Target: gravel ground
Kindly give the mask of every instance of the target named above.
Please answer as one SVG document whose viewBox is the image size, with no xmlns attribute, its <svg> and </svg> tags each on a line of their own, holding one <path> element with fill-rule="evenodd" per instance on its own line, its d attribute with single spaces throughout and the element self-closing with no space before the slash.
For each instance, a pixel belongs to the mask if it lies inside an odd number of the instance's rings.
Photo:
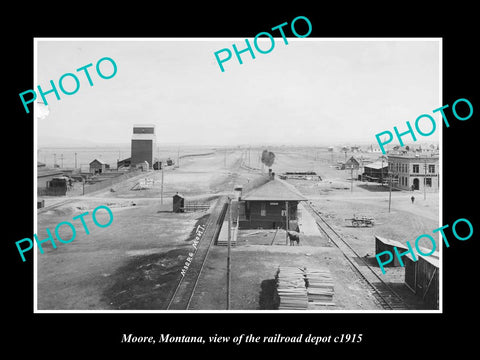
<svg viewBox="0 0 480 360">
<path fill-rule="evenodd" d="M 73 198 L 72 202 L 38 215 L 37 233 L 40 239 L 47 238 L 46 227 L 53 231 L 59 222 L 68 221 L 85 211 L 91 212 L 97 205 L 108 205 L 112 210 L 115 219 L 108 228 L 100 228 L 94 225 L 90 215 L 84 217 L 91 234 L 85 234 L 79 220 L 75 221 L 78 236 L 69 244 L 58 243 L 57 250 L 45 243 L 45 254 L 37 253 L 37 297 L 38 309 L 90 310 L 163 309 L 173 287 L 178 280 L 179 269 L 190 249 L 190 239 L 195 225 L 205 213 L 171 214 L 171 196 L 178 191 L 186 195 L 187 199 L 207 201 L 216 195 L 232 191 L 233 185 L 255 179 L 259 175 L 240 168 L 241 151 L 227 153 L 226 161 L 224 152 L 183 161 L 180 168 L 164 172 L 164 204 L 160 204 L 161 172 L 145 173 L 155 181 L 151 190 L 130 191 L 136 179 L 115 185 L 113 193 L 110 189 L 83 197 Z M 376 191 L 354 183 L 354 191 L 350 192 L 349 173 L 332 168 L 329 153 L 309 154 L 302 149 L 288 150 L 278 151 L 274 171 L 278 174 L 284 171 L 315 170 L 324 180 L 320 182 L 303 181 L 291 182 L 314 203 L 330 222 L 355 248 L 361 255 L 373 255 L 375 234 L 400 241 L 413 240 L 420 234 L 429 233 L 439 226 L 438 213 L 438 194 L 427 194 L 427 200 L 418 192 L 414 206 L 409 200 L 410 192 L 393 192 L 392 197 L 392 210 L 388 213 L 388 192 Z M 330 246 L 326 240 L 309 238 L 300 246 L 268 245 L 268 236 L 256 241 L 252 238 L 232 250 L 232 285 L 231 308 L 238 310 L 256 310 L 271 309 L 274 305 L 271 297 L 275 272 L 279 265 L 328 267 L 334 277 L 336 310 L 374 310 L 378 308 L 368 288 L 356 276 L 337 248 Z M 225 309 L 226 248 L 215 246 L 210 252 L 192 304 L 195 309 Z M 374 216 L 377 224 L 372 228 L 353 228 L 344 220 L 354 214 Z M 396 269 L 388 269 L 389 280 L 401 283 L 402 273 Z M 68 228 L 60 235 L 69 238 Z M 107 222 L 103 217 L 99 214 L 99 222 Z M 252 160 L 252 166 L 260 167 Z"/>
</svg>

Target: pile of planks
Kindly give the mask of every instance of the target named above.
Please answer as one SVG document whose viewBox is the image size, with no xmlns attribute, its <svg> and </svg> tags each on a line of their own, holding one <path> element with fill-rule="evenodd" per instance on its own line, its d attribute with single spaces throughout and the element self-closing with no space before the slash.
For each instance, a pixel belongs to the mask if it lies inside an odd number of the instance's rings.
<svg viewBox="0 0 480 360">
<path fill-rule="evenodd" d="M 331 277 L 330 271 L 326 269 L 305 269 L 305 274 L 309 309 L 321 309 L 321 306 L 334 306 L 335 304 L 333 301 L 334 290 L 334 286 L 333 281 Z"/>
<path fill-rule="evenodd" d="M 302 269 L 295 267 L 278 267 L 276 275 L 277 286 L 276 289 L 279 299 L 279 310 L 307 310 L 308 306 L 307 290 L 305 286 L 304 274 Z"/>
<path fill-rule="evenodd" d="M 320 309 L 324 306 L 329 306 L 336 305 L 333 303 L 334 287 L 330 273 L 327 269 L 313 268 L 312 269 L 293 267 L 285 267 L 279 266 L 275 275 L 276 281 L 276 291 L 279 303 L 278 310 L 297 310 Z"/>
</svg>

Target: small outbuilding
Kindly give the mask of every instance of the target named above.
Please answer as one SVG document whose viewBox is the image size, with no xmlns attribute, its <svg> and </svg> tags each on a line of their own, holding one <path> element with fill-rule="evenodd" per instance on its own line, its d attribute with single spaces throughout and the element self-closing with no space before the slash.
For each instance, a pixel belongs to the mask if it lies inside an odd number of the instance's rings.
<svg viewBox="0 0 480 360">
<path fill-rule="evenodd" d="M 384 161 L 377 161 L 372 163 L 364 165 L 363 180 L 371 181 L 376 182 L 380 182 L 388 177 L 388 169 L 389 167 L 388 162 Z"/>
<path fill-rule="evenodd" d="M 412 292 L 422 299 L 427 309 L 439 309 L 439 254 L 436 250 L 431 256 L 416 255 L 417 260 L 415 262 L 411 254 L 406 254 L 404 258 L 405 268 L 405 284 Z M 429 253 L 427 250 L 425 253 Z"/>
<path fill-rule="evenodd" d="M 394 247 L 396 247 L 400 253 L 402 253 L 408 250 L 407 246 L 397 241 L 377 236 L 375 236 L 375 255 L 379 254 L 385 251 L 389 251 L 394 255 L 393 260 L 389 263 L 382 265 L 385 267 L 396 267 L 401 266 L 398 258 L 395 254 Z M 402 260 L 403 262 L 403 257 Z"/>
<path fill-rule="evenodd" d="M 99 174 L 104 173 L 108 166 L 103 160 L 99 159 L 95 159 L 89 163 L 89 169 L 90 173 L 95 174 Z"/>
<path fill-rule="evenodd" d="M 185 202 L 185 198 L 177 192 L 173 197 L 173 212 L 176 213 L 184 212 Z"/>
</svg>

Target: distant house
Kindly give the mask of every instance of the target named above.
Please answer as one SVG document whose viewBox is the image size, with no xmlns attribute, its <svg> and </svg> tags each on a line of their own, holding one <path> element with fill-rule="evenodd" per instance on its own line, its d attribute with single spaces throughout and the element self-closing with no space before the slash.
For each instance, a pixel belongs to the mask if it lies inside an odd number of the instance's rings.
<svg viewBox="0 0 480 360">
<path fill-rule="evenodd" d="M 104 160 L 98 159 L 94 159 L 89 165 L 90 173 L 95 174 L 100 174 L 105 172 L 109 167 L 110 166 L 103 161 Z"/>
<path fill-rule="evenodd" d="M 278 179 L 273 179 L 260 186 L 253 189 L 244 195 L 240 196 L 238 204 L 239 224 L 239 229 L 267 229 L 286 228 L 286 220 L 289 219 L 289 229 L 296 230 L 292 228 L 292 223 L 297 222 L 297 206 L 300 201 L 306 201 L 307 199 L 290 187 Z"/>
<path fill-rule="evenodd" d="M 346 169 L 350 170 L 351 169 L 358 170 L 360 165 L 359 161 L 354 157 L 353 156 L 341 165 L 341 170 L 346 170 Z"/>
</svg>

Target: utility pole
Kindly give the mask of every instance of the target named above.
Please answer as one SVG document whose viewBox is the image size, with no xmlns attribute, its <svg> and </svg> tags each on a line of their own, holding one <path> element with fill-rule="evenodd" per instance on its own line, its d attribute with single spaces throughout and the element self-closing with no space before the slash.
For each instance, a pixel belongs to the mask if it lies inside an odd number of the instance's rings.
<svg viewBox="0 0 480 360">
<path fill-rule="evenodd" d="M 353 169 L 354 165 L 352 163 L 351 165 L 351 192 L 353 192 Z"/>
<path fill-rule="evenodd" d="M 389 210 L 388 210 L 390 214 L 391 206 L 391 200 L 392 184 L 392 175 L 394 174 L 390 174 L 389 191 Z"/>
<path fill-rule="evenodd" d="M 285 215 L 286 219 L 286 227 L 285 225 L 286 231 L 286 245 L 288 245 L 288 239 L 289 221 L 289 203 L 290 202 L 286 201 L 286 211 Z"/>
<path fill-rule="evenodd" d="M 177 166 L 179 169 L 180 164 L 179 163 L 179 149 L 178 147 L 177 154 Z"/>
<path fill-rule="evenodd" d="M 162 171 L 161 176 L 161 205 L 163 205 L 163 192 L 164 176 L 164 172 L 163 165 L 161 171 Z"/>
<path fill-rule="evenodd" d="M 381 162 L 382 160 L 381 165 L 381 178 L 380 181 L 381 179 L 381 184 L 383 187 L 383 162 L 384 158 L 382 154 L 381 158 Z"/>
<path fill-rule="evenodd" d="M 230 308 L 230 290 L 231 270 L 231 261 L 230 256 L 231 252 L 231 221 L 232 223 L 231 207 L 232 203 L 230 197 L 228 200 L 228 237 L 227 258 L 227 310 L 231 309 Z"/>
<path fill-rule="evenodd" d="M 426 182 L 427 166 L 427 159 L 425 156 L 424 172 L 424 200 L 426 200 Z"/>
<path fill-rule="evenodd" d="M 75 151 L 75 169 L 77 169 L 77 154 Z"/>
</svg>

